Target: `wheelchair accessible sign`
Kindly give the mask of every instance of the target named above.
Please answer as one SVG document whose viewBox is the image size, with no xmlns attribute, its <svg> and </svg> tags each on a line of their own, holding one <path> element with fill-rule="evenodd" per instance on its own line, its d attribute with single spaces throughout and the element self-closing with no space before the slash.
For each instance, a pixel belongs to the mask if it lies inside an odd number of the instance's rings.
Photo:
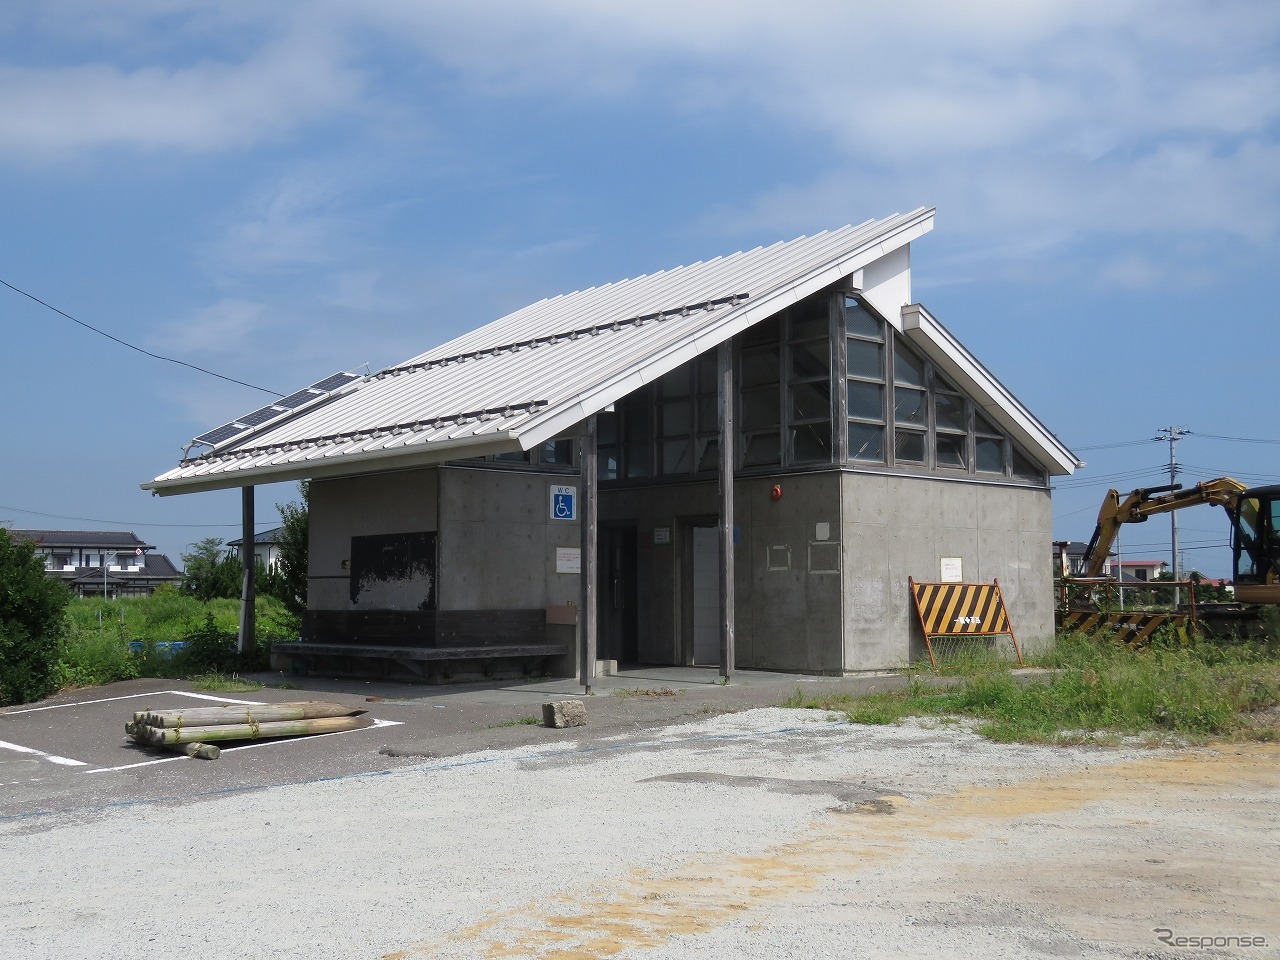
<svg viewBox="0 0 1280 960">
<path fill-rule="evenodd" d="M 576 509 L 576 487 L 570 486 L 553 485 L 550 489 L 550 519 L 572 521 L 577 520 Z"/>
</svg>

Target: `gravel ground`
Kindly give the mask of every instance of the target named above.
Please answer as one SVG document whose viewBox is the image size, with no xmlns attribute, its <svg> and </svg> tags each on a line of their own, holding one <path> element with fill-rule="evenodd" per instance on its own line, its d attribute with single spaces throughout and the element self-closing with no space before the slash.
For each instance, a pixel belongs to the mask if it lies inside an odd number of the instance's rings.
<svg viewBox="0 0 1280 960">
<path fill-rule="evenodd" d="M 338 958 L 616 957 L 670 958 L 1279 956 L 1280 748 L 1270 745 L 1181 751 L 995 745 L 956 725 L 853 726 L 816 711 L 753 709 L 644 732 L 471 753 L 387 770 L 169 805 L 141 802 L 79 816 L 74 810 L 0 823 L 0 956 L 19 958 Z M 1176 937 L 1265 938 L 1268 946 L 1170 947 L 1156 928 Z"/>
</svg>

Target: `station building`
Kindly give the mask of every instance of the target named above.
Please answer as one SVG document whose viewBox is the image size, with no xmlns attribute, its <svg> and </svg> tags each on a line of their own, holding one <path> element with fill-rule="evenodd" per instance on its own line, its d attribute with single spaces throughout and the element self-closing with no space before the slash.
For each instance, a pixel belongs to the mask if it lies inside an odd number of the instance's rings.
<svg viewBox="0 0 1280 960">
<path fill-rule="evenodd" d="M 1053 636 L 1050 477 L 1072 473 L 1077 458 L 911 294 L 911 243 L 933 229 L 934 210 L 919 210 L 540 301 L 418 356 L 367 376 L 339 374 L 197 438 L 180 465 L 143 486 L 161 495 L 296 479 L 310 480 L 309 600 L 303 640 L 314 643 L 439 647 L 571 637 L 583 603 L 595 608 L 595 657 L 626 663 L 721 666 L 727 628 L 736 667 L 830 674 L 899 667 L 921 654 L 907 580 L 998 581 L 1024 648 Z M 569 655 L 557 667 L 571 676 L 578 658 Z M 594 571 L 591 594 L 583 590 L 583 568 Z"/>
</svg>

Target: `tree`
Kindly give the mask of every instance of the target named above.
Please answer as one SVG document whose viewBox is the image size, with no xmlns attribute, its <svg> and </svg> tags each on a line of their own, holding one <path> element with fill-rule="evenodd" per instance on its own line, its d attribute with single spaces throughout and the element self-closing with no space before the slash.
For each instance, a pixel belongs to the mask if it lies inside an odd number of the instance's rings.
<svg viewBox="0 0 1280 960">
<path fill-rule="evenodd" d="M 193 544 L 190 552 L 181 554 L 184 565 L 184 574 L 180 589 L 204 601 L 216 598 L 235 598 L 241 594 L 241 569 L 239 557 L 224 551 L 223 541 L 210 537 Z"/>
<path fill-rule="evenodd" d="M 0 705 L 29 702 L 47 695 L 54 687 L 53 673 L 70 593 L 63 584 L 47 577 L 43 561 L 36 556 L 34 542 L 14 540 L 8 530 L 0 527 Z"/>
<path fill-rule="evenodd" d="M 306 612 L 307 604 L 307 590 L 309 527 L 309 483 L 305 481 L 298 484 L 301 501 L 276 505 L 282 520 L 280 538 L 280 555 L 277 565 L 281 583 L 277 596 L 291 612 L 299 616 Z"/>
</svg>

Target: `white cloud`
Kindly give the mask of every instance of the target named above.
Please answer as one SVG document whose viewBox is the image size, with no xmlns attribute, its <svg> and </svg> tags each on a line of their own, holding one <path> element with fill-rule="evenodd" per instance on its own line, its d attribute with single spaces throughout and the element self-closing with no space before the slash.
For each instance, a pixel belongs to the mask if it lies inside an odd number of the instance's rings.
<svg viewBox="0 0 1280 960">
<path fill-rule="evenodd" d="M 343 195 L 341 184 L 321 173 L 304 170 L 293 174 L 249 199 L 226 229 L 225 236 L 214 248 L 218 259 L 240 271 L 253 273 L 303 265 L 316 266 L 330 263 L 340 256 L 350 230 L 349 219 L 342 209 Z"/>
<path fill-rule="evenodd" d="M 745 109 L 810 155 L 830 159 L 815 181 L 776 187 L 720 222 L 801 231 L 930 203 L 940 206 L 951 230 L 968 230 L 990 249 L 1044 252 L 1074 236 L 1214 231 L 1256 241 L 1274 235 L 1280 224 L 1280 182 L 1276 132 L 1280 119 L 1280 69 L 1273 54 L 1280 34 L 1280 5 L 1244 0 L 1205 4 L 1192 0 L 907 0 L 893 4 L 851 4 L 843 0 L 740 0 L 731 7 L 672 0 L 610 5 L 595 0 L 497 0 L 468 4 L 398 0 L 320 0 L 293 14 L 234 0 L 193 8 L 163 0 L 121 1 L 106 16 L 96 4 L 33 6 L 32 20 L 75 35 L 74 50 L 121 48 L 118 57 L 67 54 L 68 63 L 0 67 L 0 153 L 67 155 L 103 144 L 204 152 L 253 147 L 341 114 L 392 140 L 448 121 L 433 94 L 402 70 L 382 72 L 387 59 L 452 73 L 450 98 L 460 90 L 483 105 L 485 99 L 618 102 L 629 110 L 724 114 Z M 294 173 L 228 227 L 222 260 L 245 269 L 333 263 L 354 232 L 343 185 L 332 170 L 323 178 Z"/>
<path fill-rule="evenodd" d="M 252 340 L 260 336 L 264 322 L 265 309 L 262 304 L 234 298 L 226 298 L 199 311 L 193 316 L 173 324 L 153 335 L 149 340 L 153 348 L 179 354 L 178 358 L 198 363 L 194 358 L 207 354 L 235 354 L 245 349 Z"/>
<path fill-rule="evenodd" d="M 351 107 L 358 99 L 361 83 L 358 74 L 340 61 L 323 35 L 303 32 L 284 41 L 268 43 L 240 62 L 205 59 L 180 66 L 125 67 L 104 61 L 51 67 L 0 66 L 0 151 L 21 156 L 69 156 L 86 148 L 105 146 L 204 151 L 244 147 L 284 136 L 302 125 Z"/>
</svg>

